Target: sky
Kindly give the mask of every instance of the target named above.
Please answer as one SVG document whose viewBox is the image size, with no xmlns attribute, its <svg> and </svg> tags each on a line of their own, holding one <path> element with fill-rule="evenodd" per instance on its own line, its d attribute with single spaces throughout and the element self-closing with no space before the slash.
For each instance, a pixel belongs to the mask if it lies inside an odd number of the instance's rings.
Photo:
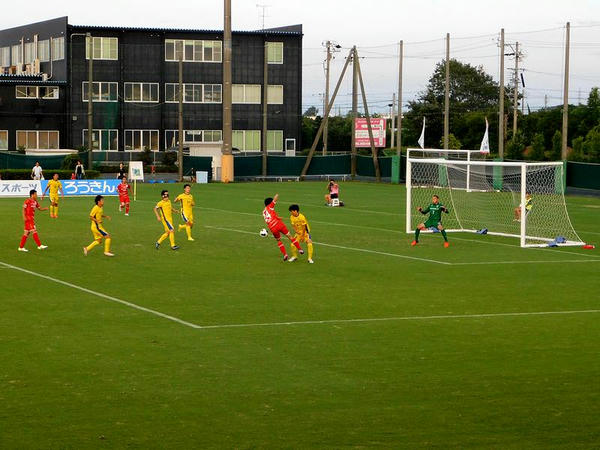
<svg viewBox="0 0 600 450">
<path fill-rule="evenodd" d="M 569 89 L 570 103 L 585 102 L 591 87 L 600 85 L 600 0 L 507 0 L 500 2 L 469 0 L 380 0 L 376 2 L 360 0 L 232 0 L 232 21 L 234 30 L 253 30 L 262 28 L 263 13 L 266 28 L 295 24 L 303 24 L 303 110 L 315 105 L 321 111 L 325 80 L 323 62 L 325 58 L 324 41 L 331 40 L 342 46 L 331 65 L 331 91 L 337 81 L 349 49 L 355 44 L 358 48 L 370 111 L 385 112 L 398 88 L 398 41 L 404 40 L 403 81 L 403 103 L 413 99 L 425 88 L 436 63 L 445 58 L 445 33 L 450 33 L 450 57 L 481 67 L 495 79 L 499 80 L 499 53 L 498 40 L 501 27 L 505 29 L 507 43 L 513 45 L 518 41 L 524 57 L 519 61 L 525 81 L 525 105 L 533 110 L 562 103 L 564 59 L 565 23 L 571 22 L 571 43 Z M 67 15 L 71 24 L 223 29 L 223 3 L 217 0 L 153 2 L 134 0 L 125 1 L 105 0 L 91 8 L 89 3 L 71 0 L 49 2 L 30 0 L 26 9 L 14 8 L 11 13 L 0 15 L 0 29 Z M 344 113 L 350 108 L 351 79 L 347 77 L 342 83 L 334 111 Z M 505 82 L 513 75 L 514 58 L 506 57 Z"/>
</svg>

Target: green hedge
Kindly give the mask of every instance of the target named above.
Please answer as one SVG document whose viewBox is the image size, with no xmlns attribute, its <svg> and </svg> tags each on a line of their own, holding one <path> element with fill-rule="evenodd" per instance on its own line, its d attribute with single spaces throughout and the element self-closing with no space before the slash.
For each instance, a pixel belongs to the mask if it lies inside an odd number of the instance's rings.
<svg viewBox="0 0 600 450">
<path fill-rule="evenodd" d="M 0 169 L 0 175 L 3 180 L 27 180 L 31 179 L 31 169 Z M 63 180 L 71 178 L 72 171 L 68 170 L 49 170 L 45 172 L 45 178 L 50 179 L 54 173 L 59 173 L 59 178 Z M 98 178 L 101 172 L 94 170 L 86 170 L 85 174 L 87 179 L 91 179 Z"/>
</svg>

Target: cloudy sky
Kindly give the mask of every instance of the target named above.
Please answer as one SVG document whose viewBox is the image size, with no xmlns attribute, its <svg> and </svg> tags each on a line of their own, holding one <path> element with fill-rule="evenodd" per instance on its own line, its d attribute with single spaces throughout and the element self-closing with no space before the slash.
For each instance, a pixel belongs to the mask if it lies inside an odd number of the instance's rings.
<svg viewBox="0 0 600 450">
<path fill-rule="evenodd" d="M 404 101 L 409 100 L 425 87 L 435 64 L 445 56 L 445 33 L 451 34 L 451 57 L 482 67 L 497 80 L 499 76 L 499 51 L 497 44 L 500 28 L 506 29 L 506 43 L 520 42 L 525 57 L 520 63 L 524 69 L 526 102 L 532 109 L 561 103 L 564 56 L 565 22 L 571 21 L 571 56 L 570 99 L 572 103 L 585 102 L 590 88 L 600 84 L 600 0 L 507 0 L 500 2 L 469 0 L 381 0 L 377 1 L 351 0 L 232 0 L 233 28 L 239 30 L 260 29 L 263 9 L 256 4 L 266 5 L 265 27 L 272 27 L 301 23 L 304 28 L 303 107 L 320 106 L 324 89 L 323 42 L 330 39 L 342 46 L 332 65 L 332 85 L 336 81 L 350 46 L 358 46 L 370 106 L 375 110 L 384 111 L 397 89 L 398 67 L 398 41 L 405 41 L 404 80 Z M 30 0 L 25 9 L 15 8 L 8 14 L 0 15 L 0 29 L 66 15 L 73 24 L 145 26 L 223 29 L 222 2 L 218 0 L 152 2 L 136 0 L 122 1 L 104 0 L 90 8 L 90 3 L 70 0 L 49 2 Z M 343 113 L 349 108 L 351 83 L 348 79 L 343 83 L 337 104 Z M 506 58 L 506 78 L 510 77 L 514 59 Z"/>
</svg>

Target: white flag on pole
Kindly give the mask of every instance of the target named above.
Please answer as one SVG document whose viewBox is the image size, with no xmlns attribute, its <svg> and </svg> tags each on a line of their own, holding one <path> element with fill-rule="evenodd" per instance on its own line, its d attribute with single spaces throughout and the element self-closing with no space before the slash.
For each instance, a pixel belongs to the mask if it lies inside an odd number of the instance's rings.
<svg viewBox="0 0 600 450">
<path fill-rule="evenodd" d="M 489 142 L 489 134 L 488 132 L 489 128 L 489 124 L 486 116 L 485 120 L 486 124 L 486 127 L 485 131 L 480 147 L 480 152 L 483 153 L 490 153 Z"/>
<path fill-rule="evenodd" d="M 422 132 L 418 141 L 419 146 L 423 149 L 424 149 L 425 130 L 425 117 L 423 117 L 423 123 Z"/>
</svg>

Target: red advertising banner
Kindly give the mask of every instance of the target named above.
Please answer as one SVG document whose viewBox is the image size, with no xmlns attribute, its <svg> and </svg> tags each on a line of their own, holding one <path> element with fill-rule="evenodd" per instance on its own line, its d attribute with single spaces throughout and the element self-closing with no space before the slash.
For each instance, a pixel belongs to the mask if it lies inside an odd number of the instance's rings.
<svg viewBox="0 0 600 450">
<path fill-rule="evenodd" d="M 374 142 L 375 147 L 382 148 L 386 147 L 386 120 L 382 118 L 371 118 L 370 121 L 372 129 Z M 367 119 L 365 118 L 355 118 L 355 129 L 356 127 L 355 137 L 356 147 L 370 147 L 370 142 L 368 130 Z"/>
</svg>

